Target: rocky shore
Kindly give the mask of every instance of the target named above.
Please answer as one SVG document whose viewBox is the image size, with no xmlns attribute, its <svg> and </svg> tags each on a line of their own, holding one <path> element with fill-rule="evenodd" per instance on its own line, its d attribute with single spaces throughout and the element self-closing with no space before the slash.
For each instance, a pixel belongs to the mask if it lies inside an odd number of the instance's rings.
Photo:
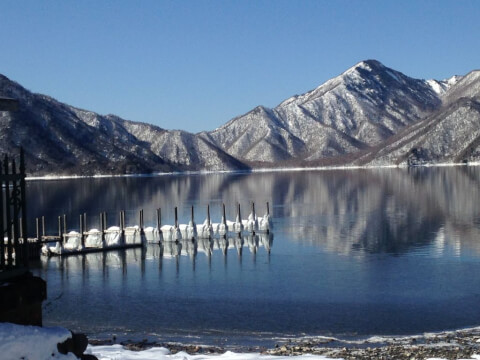
<svg viewBox="0 0 480 360">
<path fill-rule="evenodd" d="M 256 347 L 252 348 L 240 347 L 234 349 L 227 348 L 236 352 L 254 352 L 266 355 L 292 356 L 308 354 L 321 355 L 329 358 L 350 360 L 357 359 L 406 359 L 410 360 L 431 359 L 480 359 L 480 328 L 471 329 L 440 333 L 425 334 L 416 336 L 400 337 L 375 337 L 361 340 L 345 341 L 333 338 L 305 338 L 297 340 L 290 340 L 284 343 L 279 343 L 269 349 Z M 149 342 L 145 340 L 140 342 L 122 342 L 123 346 L 130 350 L 139 351 L 154 347 L 165 347 L 173 353 L 184 351 L 190 354 L 219 354 L 228 350 L 222 347 L 199 345 L 185 345 L 173 343 Z M 112 341 L 97 341 L 91 340 L 91 345 L 101 345 L 112 344 Z"/>
</svg>

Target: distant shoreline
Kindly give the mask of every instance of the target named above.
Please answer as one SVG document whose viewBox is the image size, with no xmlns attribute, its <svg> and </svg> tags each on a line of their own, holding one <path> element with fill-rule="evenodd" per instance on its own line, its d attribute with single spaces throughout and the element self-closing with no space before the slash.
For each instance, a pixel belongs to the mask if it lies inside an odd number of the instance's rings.
<svg viewBox="0 0 480 360">
<path fill-rule="evenodd" d="M 162 173 L 140 174 L 132 174 L 110 175 L 103 174 L 93 175 L 56 175 L 34 176 L 27 176 L 26 181 L 49 180 L 87 179 L 90 178 L 116 178 L 139 177 L 181 176 L 194 175 L 225 174 L 244 174 L 259 173 L 282 172 L 322 171 L 344 170 L 367 169 L 365 170 L 378 169 L 386 169 L 399 168 L 403 169 L 412 168 L 450 167 L 459 167 L 480 166 L 480 162 L 471 162 L 469 163 L 446 163 L 426 164 L 409 166 L 407 165 L 379 165 L 371 166 L 367 165 L 361 166 L 338 166 L 304 167 L 280 168 L 259 168 L 248 170 L 208 170 L 192 171 L 172 172 Z"/>
</svg>

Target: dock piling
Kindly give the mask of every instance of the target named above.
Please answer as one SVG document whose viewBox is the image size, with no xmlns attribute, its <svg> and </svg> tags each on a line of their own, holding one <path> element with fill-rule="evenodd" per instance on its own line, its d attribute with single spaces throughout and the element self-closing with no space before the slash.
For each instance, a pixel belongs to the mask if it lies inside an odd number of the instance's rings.
<svg viewBox="0 0 480 360">
<path fill-rule="evenodd" d="M 174 210 L 175 214 L 175 228 L 179 229 L 178 228 L 178 211 L 176 206 Z"/>
<path fill-rule="evenodd" d="M 223 216 L 222 220 L 224 225 L 226 225 L 226 214 L 225 205 L 226 204 L 222 203 L 222 210 L 223 208 L 222 212 Z"/>
<path fill-rule="evenodd" d="M 80 231 L 81 241 L 81 245 L 83 249 L 85 246 L 85 239 L 84 234 L 85 230 L 83 226 L 83 217 L 84 216 L 80 215 L 79 220 Z"/>
<path fill-rule="evenodd" d="M 37 216 L 36 221 L 36 235 L 37 241 L 40 241 L 40 230 L 39 219 Z"/>
<path fill-rule="evenodd" d="M 60 216 L 58 216 L 58 235 L 61 246 L 63 244 L 62 227 L 62 217 Z"/>
<path fill-rule="evenodd" d="M 156 213 L 157 211 L 157 228 L 160 234 L 161 230 L 161 208 L 157 208 Z"/>
<path fill-rule="evenodd" d="M 207 221 L 209 227 L 211 225 L 210 210 L 210 206 L 208 203 L 207 208 Z"/>
</svg>

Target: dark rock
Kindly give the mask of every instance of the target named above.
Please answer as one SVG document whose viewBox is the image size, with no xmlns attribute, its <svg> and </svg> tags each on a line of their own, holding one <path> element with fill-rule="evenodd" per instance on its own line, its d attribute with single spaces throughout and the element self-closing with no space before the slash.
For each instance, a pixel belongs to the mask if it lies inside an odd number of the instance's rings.
<svg viewBox="0 0 480 360">
<path fill-rule="evenodd" d="M 61 343 L 57 344 L 58 351 L 62 354 L 73 353 L 77 357 L 84 360 L 84 353 L 88 345 L 88 341 L 87 336 L 83 334 L 72 333 L 72 337 L 68 339 Z M 85 359 L 92 359 L 97 357 L 88 357 Z"/>
<path fill-rule="evenodd" d="M 90 354 L 84 354 L 79 358 L 82 360 L 97 360 L 99 359 L 95 356 Z"/>
</svg>

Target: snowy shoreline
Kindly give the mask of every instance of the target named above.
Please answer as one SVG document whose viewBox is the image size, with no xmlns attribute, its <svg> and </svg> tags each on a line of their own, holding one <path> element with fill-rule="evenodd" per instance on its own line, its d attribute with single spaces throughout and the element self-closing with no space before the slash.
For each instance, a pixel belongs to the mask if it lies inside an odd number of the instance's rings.
<svg viewBox="0 0 480 360">
<path fill-rule="evenodd" d="M 165 344 L 161 346 L 144 342 L 135 344 L 88 345 L 85 354 L 93 355 L 100 360 L 164 360 L 205 360 L 212 359 L 232 360 L 243 359 L 248 360 L 287 359 L 378 359 L 383 358 L 408 359 L 412 358 L 421 359 L 480 359 L 480 327 L 467 329 L 411 336 L 395 337 L 387 337 L 379 336 L 357 341 L 349 341 L 348 344 L 333 343 L 339 339 L 324 337 L 305 337 L 283 344 L 279 344 L 271 349 L 256 349 L 252 351 L 245 349 L 237 352 L 227 351 L 225 349 L 196 346 Z M 24 326 L 6 323 L 0 323 L 0 352 L 5 359 L 44 359 L 53 358 L 67 360 L 78 359 L 71 353 L 63 354 L 58 351 L 57 344 L 66 340 L 71 336 L 70 330 L 60 327 L 46 327 Z"/>
<path fill-rule="evenodd" d="M 112 178 L 135 177 L 151 177 L 189 175 L 225 174 L 241 174 L 279 172 L 291 172 L 314 171 L 352 170 L 359 169 L 364 169 L 368 170 L 375 169 L 387 169 L 398 168 L 405 169 L 410 167 L 415 168 L 448 167 L 461 167 L 480 166 L 480 162 L 471 162 L 469 163 L 446 163 L 426 164 L 410 166 L 404 165 L 385 165 L 331 166 L 307 167 L 277 168 L 257 168 L 249 170 L 213 170 L 187 171 L 162 173 L 140 174 L 130 174 L 108 175 L 101 174 L 95 175 L 51 175 L 26 177 L 26 181 L 47 180 L 85 179 L 90 178 Z"/>
<path fill-rule="evenodd" d="M 233 350 L 217 347 L 171 343 L 158 344 L 143 342 L 106 345 L 89 345 L 87 352 L 96 356 L 101 360 L 127 360 L 142 359 L 146 360 L 161 359 L 184 360 L 206 360 L 210 359 L 235 360 L 243 359 L 247 360 L 288 359 L 343 359 L 347 360 L 360 359 L 453 359 L 480 359 L 480 327 L 459 330 L 408 336 L 372 336 L 364 339 L 352 340 L 344 340 L 336 338 L 319 336 L 313 337 L 303 337 L 286 340 L 277 344 L 272 348 L 250 348 L 240 347 Z"/>
</svg>

